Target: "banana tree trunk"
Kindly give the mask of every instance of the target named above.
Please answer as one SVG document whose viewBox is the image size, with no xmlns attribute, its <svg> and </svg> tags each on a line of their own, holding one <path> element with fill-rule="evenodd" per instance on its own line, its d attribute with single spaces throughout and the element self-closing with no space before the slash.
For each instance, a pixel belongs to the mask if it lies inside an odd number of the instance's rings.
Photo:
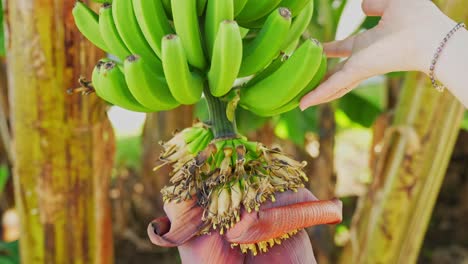
<svg viewBox="0 0 468 264">
<path fill-rule="evenodd" d="M 169 181 L 170 167 L 161 168 L 157 173 L 152 170 L 159 159 L 162 148 L 159 142 L 169 140 L 176 130 L 181 130 L 192 125 L 193 121 L 193 106 L 183 106 L 170 111 L 154 113 L 148 114 L 143 131 L 142 145 L 143 149 L 142 158 L 142 175 L 145 186 L 145 195 L 151 207 L 151 211 L 146 212 L 147 219 L 144 221 L 150 220 L 154 217 L 155 213 L 159 212 L 163 215 L 163 203 L 160 191 Z"/>
<path fill-rule="evenodd" d="M 441 94 L 431 87 L 427 77 L 418 73 L 409 73 L 406 78 L 399 102 L 396 109 L 393 122 L 385 133 L 382 151 L 377 159 L 374 174 L 374 181 L 367 195 L 360 200 L 351 228 L 351 240 L 341 257 L 341 263 L 416 263 L 429 220 L 444 177 L 459 130 L 464 110 L 463 106 L 448 92 Z M 450 1 L 437 1 L 444 11 L 456 20 L 466 21 L 468 17 L 465 0 L 452 0 Z"/>
<path fill-rule="evenodd" d="M 15 198 L 21 224 L 20 250 L 22 263 L 112 263 L 113 254 L 110 209 L 108 198 L 108 184 L 113 163 L 114 143 L 112 128 L 106 116 L 104 103 L 94 96 L 68 95 L 67 89 L 78 86 L 77 81 L 80 75 L 89 76 L 93 65 L 103 54 L 97 51 L 76 29 L 71 13 L 75 1 L 44 1 L 8 0 L 6 13 L 8 36 L 7 59 L 14 141 L 13 146 Z"/>
</svg>

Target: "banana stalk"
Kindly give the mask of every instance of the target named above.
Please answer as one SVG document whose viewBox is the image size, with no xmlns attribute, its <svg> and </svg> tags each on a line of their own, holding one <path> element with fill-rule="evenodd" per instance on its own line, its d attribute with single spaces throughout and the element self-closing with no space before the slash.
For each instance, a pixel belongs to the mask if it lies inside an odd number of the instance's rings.
<svg viewBox="0 0 468 264">
<path fill-rule="evenodd" d="M 422 243 L 441 184 L 443 180 L 464 112 L 463 106 L 451 95 L 447 92 L 440 94 L 431 87 L 427 77 L 421 74 L 407 74 L 400 101 L 397 107 L 393 123 L 386 131 L 382 145 L 383 150 L 377 160 L 374 172 L 375 180 L 368 194 L 359 201 L 358 210 L 353 220 L 350 241 L 341 257 L 341 263 L 416 263 Z M 449 15 L 459 9 L 464 3 L 460 0 L 443 6 Z M 458 19 L 466 20 L 468 16 L 468 11 L 458 13 Z"/>
</svg>

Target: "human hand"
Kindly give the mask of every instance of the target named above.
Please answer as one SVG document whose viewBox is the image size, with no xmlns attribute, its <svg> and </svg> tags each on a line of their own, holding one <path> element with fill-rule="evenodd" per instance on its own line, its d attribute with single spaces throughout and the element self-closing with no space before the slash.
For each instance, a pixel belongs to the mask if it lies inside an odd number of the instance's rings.
<svg viewBox="0 0 468 264">
<path fill-rule="evenodd" d="M 328 57 L 336 57 L 347 58 L 328 74 L 329 78 L 313 91 L 302 98 L 300 108 L 303 110 L 311 106 L 331 101 L 341 97 L 356 87 L 365 79 L 378 75 L 396 71 L 420 71 L 428 74 L 432 59 L 441 39 L 457 24 L 446 16 L 429 0 L 364 0 L 362 6 L 364 13 L 369 16 L 382 16 L 381 20 L 376 27 L 343 40 L 324 44 L 324 49 Z"/>
</svg>

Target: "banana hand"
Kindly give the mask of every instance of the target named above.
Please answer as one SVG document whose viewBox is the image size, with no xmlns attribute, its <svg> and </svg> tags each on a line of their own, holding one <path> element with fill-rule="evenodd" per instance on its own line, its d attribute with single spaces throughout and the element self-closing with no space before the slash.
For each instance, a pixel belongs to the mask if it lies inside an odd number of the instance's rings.
<svg viewBox="0 0 468 264">
<path fill-rule="evenodd" d="M 129 1 L 133 1 L 133 6 L 136 18 L 142 32 L 147 41 L 151 47 L 158 57 L 161 57 L 161 43 L 162 39 L 165 35 L 174 33 L 174 32 L 170 24 L 164 9 L 163 3 L 160 1 L 136 0 L 126 0 Z"/>
<path fill-rule="evenodd" d="M 265 68 L 272 60 L 280 54 L 280 49 L 284 39 L 287 35 L 291 24 L 291 15 L 288 9 L 284 8 L 278 8 L 276 11 L 271 13 L 257 37 L 251 42 L 244 45 L 242 64 L 239 75 L 241 77 L 249 76 L 258 72 Z"/>
<path fill-rule="evenodd" d="M 150 63 L 155 67 L 158 67 L 159 61 L 156 55 L 151 48 L 141 30 L 136 19 L 132 0 L 114 0 L 112 4 L 112 12 L 115 24 L 120 36 L 127 47 L 132 54 L 137 54 L 143 57 Z"/>
<path fill-rule="evenodd" d="M 279 107 L 290 101 L 300 93 L 312 79 L 319 68 L 322 60 L 323 47 L 315 40 L 309 39 L 301 45 L 297 51 L 276 71 L 268 77 L 253 86 L 241 89 L 241 95 L 240 104 L 248 109 L 264 111 L 268 111 Z"/>
<path fill-rule="evenodd" d="M 149 109 L 156 111 L 169 110 L 179 106 L 179 103 L 174 99 L 162 74 L 155 71 L 147 64 L 145 62 L 143 58 L 136 55 L 132 55 L 125 60 L 124 69 L 125 79 L 131 93 L 140 104 Z"/>
<path fill-rule="evenodd" d="M 281 48 L 282 51 L 285 51 L 291 44 L 300 39 L 301 36 L 306 29 L 310 22 L 312 18 L 314 9 L 314 1 L 310 1 L 310 2 L 299 14 L 292 22 L 290 30 L 288 34 L 285 38 L 283 44 Z"/>
<path fill-rule="evenodd" d="M 99 23 L 99 27 L 102 37 L 109 48 L 109 52 L 114 55 L 118 57 L 122 62 L 125 58 L 131 54 L 123 41 L 120 36 L 115 25 L 112 13 L 112 4 L 104 4 L 100 10 Z"/>
<path fill-rule="evenodd" d="M 98 15 L 81 1 L 77 1 L 72 11 L 73 16 L 76 24 L 80 32 L 91 42 L 96 46 L 105 51 L 108 51 L 107 46 L 104 41 L 100 33 L 99 28 L 99 20 Z"/>
<path fill-rule="evenodd" d="M 96 90 L 100 90 L 101 97 L 105 100 L 115 105 L 132 111 L 143 112 L 151 112 L 151 110 L 143 106 L 134 98 L 130 92 L 126 83 L 124 75 L 118 66 L 115 62 L 110 61 L 101 65 L 96 73 L 98 81 L 94 83 Z"/>
</svg>

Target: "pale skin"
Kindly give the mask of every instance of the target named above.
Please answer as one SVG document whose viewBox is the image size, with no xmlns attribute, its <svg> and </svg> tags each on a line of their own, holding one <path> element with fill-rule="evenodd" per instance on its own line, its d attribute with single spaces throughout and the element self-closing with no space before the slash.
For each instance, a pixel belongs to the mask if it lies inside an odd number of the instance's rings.
<svg viewBox="0 0 468 264">
<path fill-rule="evenodd" d="M 429 74 L 431 62 L 441 41 L 446 35 L 457 23 L 445 15 L 430 0 L 364 0 L 362 6 L 366 16 L 382 16 L 381 21 L 376 27 L 343 40 L 324 44 L 324 49 L 328 57 L 335 58 L 346 58 L 337 67 L 329 72 L 328 77 L 320 86 L 302 98 L 300 106 L 302 110 L 312 106 L 332 101 L 343 96 L 359 85 L 362 81 L 374 76 L 397 71 L 418 71 Z M 435 77 L 468 109 L 468 30 L 461 28 L 453 36 L 444 47 L 435 68 Z"/>
</svg>

